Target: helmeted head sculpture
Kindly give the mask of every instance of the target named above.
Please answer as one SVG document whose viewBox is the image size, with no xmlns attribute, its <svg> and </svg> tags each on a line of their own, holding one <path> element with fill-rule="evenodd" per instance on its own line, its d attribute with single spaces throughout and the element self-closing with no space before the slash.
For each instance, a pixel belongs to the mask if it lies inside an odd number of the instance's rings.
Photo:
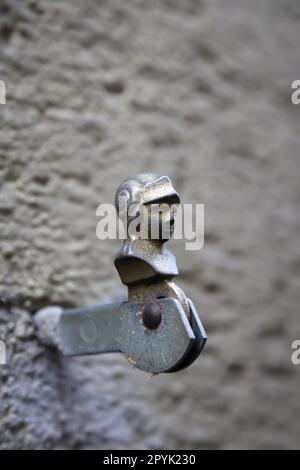
<svg viewBox="0 0 300 470">
<path fill-rule="evenodd" d="M 115 203 L 118 214 L 122 221 L 126 219 L 128 231 L 127 232 L 128 238 L 135 239 L 139 238 L 144 239 L 157 240 L 163 242 L 169 239 L 173 233 L 177 207 L 180 203 L 180 199 L 169 177 L 150 173 L 143 173 L 127 179 L 118 187 L 116 194 Z"/>
<path fill-rule="evenodd" d="M 175 256 L 169 250 L 165 248 L 164 243 L 171 238 L 174 230 L 176 211 L 180 203 L 180 198 L 168 176 L 161 176 L 151 173 L 143 173 L 127 179 L 117 188 L 115 203 L 118 214 L 123 223 L 126 222 L 127 237 L 115 260 L 115 264 L 123 283 L 129 285 L 146 279 L 150 281 L 160 278 L 171 277 L 178 274 Z"/>
</svg>

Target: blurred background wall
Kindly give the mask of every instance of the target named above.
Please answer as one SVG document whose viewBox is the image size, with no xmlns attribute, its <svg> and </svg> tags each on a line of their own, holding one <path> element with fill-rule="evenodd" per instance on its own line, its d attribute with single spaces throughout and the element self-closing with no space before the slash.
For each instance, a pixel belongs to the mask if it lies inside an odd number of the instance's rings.
<svg viewBox="0 0 300 470">
<path fill-rule="evenodd" d="M 300 186 L 299 147 L 299 106 L 291 105 L 291 82 L 300 78 L 300 8 L 298 0 L 153 0 L 71 0 L 0 0 L 0 77 L 7 85 L 6 105 L 0 105 L 0 182 L 1 291 L 0 338 L 7 342 L 8 366 L 0 366 L 0 449 L 106 448 L 300 448 L 300 368 L 291 364 L 291 341 L 300 338 L 299 311 L 300 290 L 299 215 Z M 113 201 L 115 189 L 123 178 L 144 170 L 170 175 L 184 202 L 205 203 L 205 248 L 199 252 L 185 252 L 183 242 L 171 241 L 181 272 L 178 282 L 196 303 L 210 339 L 202 356 L 192 367 L 178 374 L 152 377 L 131 368 L 122 356 L 114 355 L 65 359 L 39 345 L 31 318 L 44 305 L 83 306 L 127 297 L 112 262 L 120 243 L 95 238 L 97 204 Z"/>
</svg>

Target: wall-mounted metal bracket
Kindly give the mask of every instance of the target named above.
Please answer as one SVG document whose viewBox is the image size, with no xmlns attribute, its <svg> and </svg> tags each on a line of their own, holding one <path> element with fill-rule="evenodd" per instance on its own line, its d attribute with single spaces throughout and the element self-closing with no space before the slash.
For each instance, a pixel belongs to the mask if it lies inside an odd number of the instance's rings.
<svg viewBox="0 0 300 470">
<path fill-rule="evenodd" d="M 120 352 L 137 368 L 153 374 L 178 371 L 190 365 L 198 357 L 204 346 L 207 338 L 194 306 L 172 279 L 178 272 L 174 255 L 165 248 L 164 243 L 168 240 L 162 235 L 157 239 L 137 239 L 129 234 L 115 260 L 115 264 L 123 283 L 128 286 L 128 302 L 65 310 L 58 307 L 47 307 L 39 311 L 35 316 L 35 322 L 38 328 L 40 338 L 46 343 L 56 346 L 65 356 Z M 139 213 L 146 208 L 146 217 L 151 217 L 151 203 L 167 203 L 171 209 L 164 214 L 173 227 L 175 218 L 174 205 L 179 204 L 179 197 L 168 177 L 162 177 L 151 174 L 142 174 L 129 179 L 122 183 L 116 193 L 116 205 L 118 212 L 120 197 L 126 197 L 128 208 L 133 204 L 138 205 Z M 161 230 L 163 222 L 161 216 L 158 220 L 158 229 Z M 129 222 L 131 217 L 127 213 Z"/>
</svg>

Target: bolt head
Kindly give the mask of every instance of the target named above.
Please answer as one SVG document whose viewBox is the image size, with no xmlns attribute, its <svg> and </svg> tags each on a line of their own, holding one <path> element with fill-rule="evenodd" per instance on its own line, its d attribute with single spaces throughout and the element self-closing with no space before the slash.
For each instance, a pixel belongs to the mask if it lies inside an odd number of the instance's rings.
<svg viewBox="0 0 300 470">
<path fill-rule="evenodd" d="M 158 302 L 155 301 L 151 301 L 144 306 L 142 314 L 142 319 L 145 327 L 151 330 L 157 329 L 160 324 L 162 320 L 162 314 L 161 307 Z"/>
</svg>

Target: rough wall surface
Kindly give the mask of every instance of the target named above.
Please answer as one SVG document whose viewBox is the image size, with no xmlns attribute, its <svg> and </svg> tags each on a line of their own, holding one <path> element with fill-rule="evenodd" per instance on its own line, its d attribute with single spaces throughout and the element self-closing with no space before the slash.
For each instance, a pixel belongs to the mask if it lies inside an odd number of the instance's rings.
<svg viewBox="0 0 300 470">
<path fill-rule="evenodd" d="M 0 366 L 0 449 L 107 448 L 300 448 L 300 368 L 291 364 L 291 342 L 300 337 L 299 312 L 300 291 L 299 218 L 300 185 L 299 146 L 299 108 L 290 103 L 290 83 L 299 77 L 300 8 L 297 0 L 204 0 L 118 1 L 74 0 L 22 1 L 2 0 L 0 4 L 0 76 L 7 84 L 7 104 L 0 106 L 0 187 L 1 287 L 0 337 L 7 342 L 8 366 Z M 113 355 L 64 360 L 39 344 L 31 319 L 36 309 L 47 304 L 88 305 L 125 296 L 112 262 L 119 243 L 96 240 L 96 206 L 101 202 L 110 202 L 121 179 L 146 169 L 171 176 L 184 201 L 205 203 L 206 231 L 205 248 L 199 252 L 185 252 L 183 242 L 172 242 L 182 272 L 180 282 L 196 303 L 210 338 L 206 350 L 196 364 L 179 374 L 150 377 L 131 368 L 121 356 Z"/>
</svg>

